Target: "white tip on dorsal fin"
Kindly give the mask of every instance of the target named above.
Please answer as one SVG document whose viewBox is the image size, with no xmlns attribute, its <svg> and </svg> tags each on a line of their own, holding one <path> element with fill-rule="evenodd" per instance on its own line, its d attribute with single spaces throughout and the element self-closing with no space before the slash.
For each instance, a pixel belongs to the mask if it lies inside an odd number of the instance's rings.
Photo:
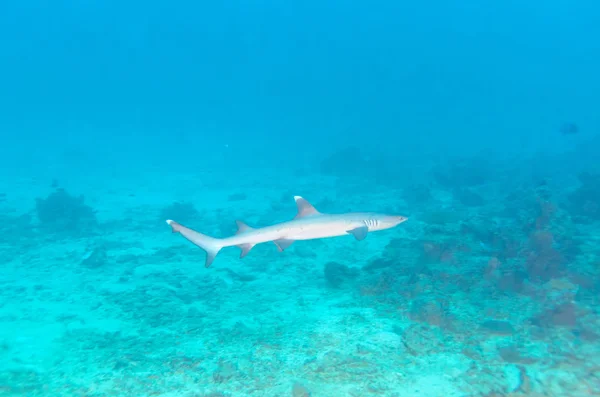
<svg viewBox="0 0 600 397">
<path fill-rule="evenodd" d="M 236 233 L 237 234 L 243 233 L 249 231 L 254 229 L 252 228 L 243 222 L 239 220 L 236 220 L 236 224 L 238 229 Z"/>
<path fill-rule="evenodd" d="M 311 204 L 305 199 L 299 196 L 294 196 L 295 201 L 296 201 L 298 212 L 295 218 L 307 217 L 308 216 L 318 215 L 320 214 L 315 208 L 312 204 Z"/>
</svg>

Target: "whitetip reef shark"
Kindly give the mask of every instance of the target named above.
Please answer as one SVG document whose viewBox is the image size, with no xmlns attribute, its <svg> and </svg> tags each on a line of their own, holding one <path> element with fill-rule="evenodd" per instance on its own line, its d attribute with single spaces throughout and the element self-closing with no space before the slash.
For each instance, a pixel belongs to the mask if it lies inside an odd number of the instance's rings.
<svg viewBox="0 0 600 397">
<path fill-rule="evenodd" d="M 236 221 L 238 229 L 236 234 L 230 237 L 219 239 L 202 234 L 171 220 L 166 221 L 172 228 L 173 233 L 179 233 L 185 238 L 206 252 L 205 267 L 209 268 L 220 250 L 225 247 L 238 246 L 241 250 L 240 258 L 245 257 L 255 245 L 266 242 L 274 242 L 281 253 L 296 240 L 307 240 L 340 236 L 351 234 L 358 240 L 362 240 L 367 236 L 368 232 L 389 229 L 407 220 L 408 217 L 367 212 L 359 213 L 327 214 L 321 213 L 305 199 L 299 196 L 295 196 L 298 212 L 293 220 L 288 221 L 261 228 L 253 228 L 240 221 Z"/>
</svg>

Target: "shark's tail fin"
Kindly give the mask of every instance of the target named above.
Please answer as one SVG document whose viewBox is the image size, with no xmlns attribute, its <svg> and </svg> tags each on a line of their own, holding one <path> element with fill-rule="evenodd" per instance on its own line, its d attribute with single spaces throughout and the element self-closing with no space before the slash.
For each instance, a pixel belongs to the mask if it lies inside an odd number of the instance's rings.
<svg viewBox="0 0 600 397">
<path fill-rule="evenodd" d="M 178 223 L 172 220 L 165 221 L 171 226 L 174 233 L 179 233 L 188 240 L 205 251 L 206 255 L 205 267 L 209 267 L 222 247 L 221 240 L 216 238 L 210 237 L 197 232 Z"/>
</svg>

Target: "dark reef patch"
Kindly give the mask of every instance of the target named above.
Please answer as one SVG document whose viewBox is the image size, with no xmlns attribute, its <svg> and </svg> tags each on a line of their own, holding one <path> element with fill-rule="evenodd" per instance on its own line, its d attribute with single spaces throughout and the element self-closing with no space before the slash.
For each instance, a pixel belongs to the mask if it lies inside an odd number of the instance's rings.
<svg viewBox="0 0 600 397">
<path fill-rule="evenodd" d="M 578 175 L 580 186 L 568 196 L 567 208 L 570 213 L 578 218 L 578 220 L 583 222 L 600 221 L 600 173 L 590 173 L 586 172 Z"/>
<path fill-rule="evenodd" d="M 350 268 L 348 266 L 335 262 L 329 262 L 325 265 L 324 272 L 325 278 L 329 286 L 335 288 L 339 288 L 348 281 L 355 279 L 358 275 L 358 270 Z"/>
<path fill-rule="evenodd" d="M 96 231 L 98 227 L 98 223 L 95 210 L 90 206 L 85 204 L 83 195 L 76 197 L 69 194 L 65 189 L 59 188 L 44 199 L 40 198 L 36 198 L 36 212 L 39 223 L 39 227 L 44 231 L 50 233 L 70 235 L 85 235 L 90 234 Z"/>
<path fill-rule="evenodd" d="M 243 201 L 247 199 L 247 195 L 244 193 L 235 193 L 228 196 L 228 201 L 232 202 L 239 201 Z"/>
<path fill-rule="evenodd" d="M 164 221 L 168 219 L 172 219 L 178 222 L 183 223 L 198 220 L 200 216 L 200 214 L 191 202 L 185 202 L 177 201 L 163 208 L 160 212 L 160 219 Z"/>
<path fill-rule="evenodd" d="M 485 157 L 478 156 L 468 158 L 456 159 L 446 164 L 439 164 L 432 169 L 432 174 L 435 181 L 441 186 L 449 190 L 453 190 L 457 188 L 475 187 L 487 183 L 496 175 L 493 171 L 491 164 Z"/>
<path fill-rule="evenodd" d="M 320 170 L 324 175 L 344 176 L 362 174 L 369 167 L 369 163 L 362 154 L 360 149 L 356 147 L 350 147 L 337 151 L 320 162 Z"/>
</svg>

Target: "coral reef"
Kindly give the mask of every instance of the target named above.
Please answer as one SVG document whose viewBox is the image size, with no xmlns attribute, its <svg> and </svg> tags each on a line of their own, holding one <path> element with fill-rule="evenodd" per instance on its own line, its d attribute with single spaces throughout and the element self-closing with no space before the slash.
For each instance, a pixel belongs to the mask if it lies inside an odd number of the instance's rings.
<svg viewBox="0 0 600 397">
<path fill-rule="evenodd" d="M 568 197 L 568 209 L 570 213 L 578 217 L 579 220 L 585 222 L 600 221 L 600 173 L 583 172 L 578 177 L 581 185 L 573 192 Z"/>
<path fill-rule="evenodd" d="M 430 187 L 423 184 L 417 184 L 409 186 L 402 190 L 402 197 L 406 203 L 410 208 L 423 208 L 421 207 L 431 204 L 435 200 Z"/>
<path fill-rule="evenodd" d="M 334 288 L 339 288 L 345 283 L 356 278 L 358 274 L 358 270 L 350 268 L 348 266 L 335 262 L 327 262 L 324 267 L 324 275 L 328 285 Z"/>
<path fill-rule="evenodd" d="M 349 147 L 334 153 L 320 162 L 320 170 L 323 174 L 339 176 L 350 175 L 360 175 L 367 172 L 369 164 L 363 155 L 360 149 L 356 147 Z"/>
<path fill-rule="evenodd" d="M 327 157 L 320 162 L 319 167 L 320 172 L 324 175 L 330 176 L 360 178 L 358 179 L 369 178 L 371 182 L 379 183 L 389 185 L 397 184 L 398 180 L 397 175 L 398 171 L 396 166 L 386 156 L 380 155 L 373 155 L 367 156 L 364 151 L 355 146 L 350 146 L 337 151 Z"/>
<path fill-rule="evenodd" d="M 475 187 L 483 184 L 491 180 L 495 174 L 491 166 L 490 159 L 482 156 L 477 156 L 466 158 L 454 159 L 445 163 L 441 163 L 432 168 L 433 179 L 441 186 L 449 190 L 461 189 L 471 187 Z"/>
<path fill-rule="evenodd" d="M 203 253 L 169 234 L 164 217 L 202 225 L 203 230 L 231 235 L 237 215 L 262 225 L 290 217 L 290 195 L 287 176 L 274 169 L 269 181 L 287 181 L 271 189 L 250 178 L 243 197 L 238 190 L 217 189 L 201 206 L 210 209 L 200 214 L 189 202 L 153 204 L 128 196 L 136 180 L 117 194 L 136 218 L 102 223 L 102 239 L 59 239 L 39 233 L 52 228 L 32 228 L 29 216 L 0 215 L 1 254 L 6 270 L 0 276 L 0 354 L 0 393 L 33 396 L 57 395 L 190 396 L 401 396 L 582 396 L 599 394 L 600 340 L 600 253 L 596 215 L 588 210 L 596 199 L 593 174 L 580 178 L 580 185 L 570 186 L 576 174 L 559 179 L 548 172 L 531 172 L 515 181 L 513 164 L 487 170 L 482 158 L 469 158 L 440 166 L 437 175 L 402 188 L 398 181 L 372 189 L 367 203 L 362 179 L 372 182 L 366 169 L 342 188 L 323 175 L 296 175 L 294 189 L 316 192 L 317 207 L 327 212 L 391 209 L 409 205 L 412 215 L 403 227 L 371 234 L 359 243 L 350 236 L 316 241 L 299 241 L 281 254 L 270 244 L 259 245 L 243 260 L 235 249 L 222 249 L 222 262 L 207 270 L 202 267 Z M 72 206 L 68 213 L 94 214 L 82 201 L 59 192 L 39 205 L 42 210 L 59 199 Z M 171 182 L 165 177 L 161 190 L 181 186 L 190 176 Z M 218 187 L 227 174 L 218 174 L 205 185 Z M 160 211 L 161 231 L 149 228 Z M 274 207 L 265 206 L 265 197 L 273 198 Z"/>
<path fill-rule="evenodd" d="M 305 386 L 300 383 L 297 382 L 293 384 L 292 391 L 292 397 L 311 397 L 312 394 L 310 392 Z"/>
<path fill-rule="evenodd" d="M 64 189 L 59 188 L 44 199 L 40 198 L 36 199 L 36 212 L 39 223 L 39 227 L 46 232 L 70 235 L 83 235 L 88 234 L 96 230 L 98 225 L 94 209 L 84 203 L 84 196 L 75 197 L 71 195 Z"/>
<path fill-rule="evenodd" d="M 235 193 L 228 196 L 228 201 L 243 201 L 247 199 L 247 195 L 244 193 Z"/>
<path fill-rule="evenodd" d="M 485 199 L 478 193 L 468 188 L 458 188 L 453 191 L 454 196 L 458 202 L 465 206 L 470 207 L 482 207 L 485 203 Z"/>
<path fill-rule="evenodd" d="M 162 220 L 172 219 L 182 223 L 198 220 L 200 216 L 200 214 L 192 203 L 183 201 L 177 201 L 162 209 L 160 212 L 159 218 Z"/>
<path fill-rule="evenodd" d="M 92 269 L 99 268 L 106 266 L 108 261 L 107 246 L 99 244 L 101 245 L 96 245 L 89 248 L 88 249 L 82 258 L 81 262 L 81 266 Z"/>
</svg>

